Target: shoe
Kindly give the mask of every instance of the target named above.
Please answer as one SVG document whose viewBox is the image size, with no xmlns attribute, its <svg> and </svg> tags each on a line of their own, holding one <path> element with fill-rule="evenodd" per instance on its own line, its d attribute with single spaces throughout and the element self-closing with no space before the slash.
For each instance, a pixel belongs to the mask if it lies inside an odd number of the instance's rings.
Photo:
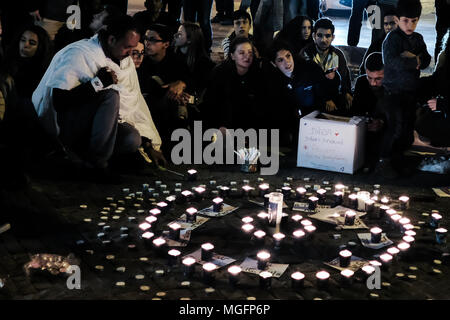
<svg viewBox="0 0 450 320">
<path fill-rule="evenodd" d="M 386 179 L 395 179 L 399 177 L 399 173 L 393 168 L 390 160 L 388 159 L 380 159 L 374 170 L 374 175 L 379 176 L 381 176 Z"/>
<path fill-rule="evenodd" d="M 220 20 L 220 24 L 225 26 L 225 25 L 229 26 L 227 25 L 233 25 L 233 20 L 230 18 L 224 18 L 224 20 L 223 18 L 221 22 Z"/>
<path fill-rule="evenodd" d="M 221 22 L 223 19 L 223 15 L 221 15 L 217 14 L 212 20 L 211 18 L 211 23 L 221 23 Z"/>
</svg>

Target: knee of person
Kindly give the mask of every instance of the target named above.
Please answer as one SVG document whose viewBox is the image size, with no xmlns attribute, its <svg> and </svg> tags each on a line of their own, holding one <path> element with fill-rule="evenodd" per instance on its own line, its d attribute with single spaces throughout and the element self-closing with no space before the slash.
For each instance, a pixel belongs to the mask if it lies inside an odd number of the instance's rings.
<svg viewBox="0 0 450 320">
<path fill-rule="evenodd" d="M 113 89 L 106 89 L 101 92 L 102 100 L 103 101 L 107 102 L 112 106 L 118 110 L 120 105 L 120 97 L 119 92 Z"/>
<path fill-rule="evenodd" d="M 126 137 L 124 143 L 124 148 L 130 153 L 137 151 L 141 144 L 142 144 L 142 140 L 140 135 L 138 131 L 136 130 L 132 130 Z"/>
</svg>

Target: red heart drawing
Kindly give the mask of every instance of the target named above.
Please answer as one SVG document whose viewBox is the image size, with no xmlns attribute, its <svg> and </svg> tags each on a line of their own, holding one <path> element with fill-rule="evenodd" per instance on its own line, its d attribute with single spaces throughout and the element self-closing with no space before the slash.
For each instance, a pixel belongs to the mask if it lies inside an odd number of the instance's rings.
<svg viewBox="0 0 450 320">
<path fill-rule="evenodd" d="M 337 136 L 340 134 L 337 132 L 334 134 Z"/>
</svg>

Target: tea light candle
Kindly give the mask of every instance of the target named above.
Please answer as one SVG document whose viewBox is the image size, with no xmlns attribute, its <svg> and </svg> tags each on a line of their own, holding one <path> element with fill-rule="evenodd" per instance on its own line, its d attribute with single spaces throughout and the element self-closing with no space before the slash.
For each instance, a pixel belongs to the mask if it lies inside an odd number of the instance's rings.
<svg viewBox="0 0 450 320">
<path fill-rule="evenodd" d="M 203 279 L 206 284 L 211 284 L 214 280 L 214 272 L 217 268 L 217 266 L 215 264 L 211 263 L 208 262 L 203 265 Z"/>
<path fill-rule="evenodd" d="M 379 217 L 382 218 L 386 215 L 386 211 L 391 209 L 389 208 L 391 207 L 389 207 L 385 205 L 381 205 L 379 208 Z"/>
<path fill-rule="evenodd" d="M 146 222 L 142 223 L 139 226 L 139 227 L 142 231 L 146 231 L 151 228 L 151 224 L 150 224 Z"/>
<path fill-rule="evenodd" d="M 285 237 L 286 236 L 282 233 L 276 233 L 273 235 L 274 241 L 274 247 L 275 249 L 279 249 L 281 246 L 282 241 Z"/>
<path fill-rule="evenodd" d="M 316 227 L 312 225 L 308 225 L 310 226 L 305 226 L 304 228 L 307 234 L 308 239 L 309 238 L 312 238 L 313 233 L 316 229 Z"/>
<path fill-rule="evenodd" d="M 259 188 L 259 195 L 260 197 L 264 197 L 264 195 L 265 195 L 269 192 L 269 188 L 270 188 L 269 184 L 265 183 L 261 184 L 260 184 L 258 188 Z"/>
<path fill-rule="evenodd" d="M 293 232 L 294 244 L 297 247 L 303 244 L 303 240 L 305 239 L 305 235 L 306 235 L 304 231 L 299 229 Z"/>
<path fill-rule="evenodd" d="M 307 191 L 306 189 L 302 187 L 298 187 L 296 190 L 297 199 L 299 200 L 303 200 L 305 197 L 305 195 Z"/>
<path fill-rule="evenodd" d="M 176 200 L 176 196 L 172 195 L 167 197 L 166 196 L 166 201 L 169 207 L 172 207 L 174 204 Z"/>
<path fill-rule="evenodd" d="M 325 202 L 325 197 L 326 199 L 325 193 L 326 195 L 326 190 L 324 189 L 321 189 L 317 190 L 318 203 L 320 204 L 324 204 Z"/>
<path fill-rule="evenodd" d="M 301 223 L 303 227 L 310 226 L 312 225 L 312 222 L 309 220 L 305 219 L 301 221 Z"/>
<path fill-rule="evenodd" d="M 182 260 L 182 264 L 184 265 L 184 276 L 188 278 L 192 276 L 193 275 L 195 270 L 195 266 L 196 260 L 192 257 L 186 257 Z"/>
<path fill-rule="evenodd" d="M 352 278 L 354 274 L 355 273 L 351 270 L 349 269 L 345 269 L 341 271 L 340 274 L 341 275 L 340 280 L 342 286 L 350 286 L 352 282 Z"/>
<path fill-rule="evenodd" d="M 158 237 L 160 238 L 157 238 L 152 241 L 154 249 L 158 250 L 156 251 L 163 250 L 165 248 L 166 244 L 166 240 L 162 239 L 164 238 Z"/>
<path fill-rule="evenodd" d="M 361 191 L 357 192 L 358 201 L 358 205 L 357 210 L 360 211 L 364 211 L 365 209 L 365 201 L 370 199 L 370 193 L 367 191 Z"/>
<path fill-rule="evenodd" d="M 251 196 L 251 192 L 254 188 L 250 186 L 246 185 L 245 184 L 242 188 L 242 196 L 246 197 L 250 197 Z"/>
<path fill-rule="evenodd" d="M 191 207 L 187 209 L 186 210 L 186 222 L 196 222 L 197 212 L 198 212 L 196 208 Z"/>
<path fill-rule="evenodd" d="M 150 240 L 154 237 L 154 233 L 150 232 L 146 231 L 148 232 L 143 233 L 141 236 L 142 240 L 143 240 L 145 245 L 149 246 L 150 245 L 152 240 Z"/>
<path fill-rule="evenodd" d="M 205 188 L 201 187 L 196 187 L 194 190 L 196 195 L 197 201 L 202 201 L 204 196 L 204 194 L 206 190 Z"/>
<path fill-rule="evenodd" d="M 409 219 L 405 217 L 401 218 L 398 222 L 402 225 L 405 225 L 410 224 L 410 219 Z"/>
<path fill-rule="evenodd" d="M 393 261 L 395 259 L 397 255 L 400 251 L 397 247 L 391 247 L 387 249 L 387 253 L 391 255 L 393 257 Z"/>
<path fill-rule="evenodd" d="M 180 237 L 181 225 L 178 223 L 175 222 L 168 225 L 170 229 L 169 230 L 169 238 L 173 240 L 178 241 Z"/>
<path fill-rule="evenodd" d="M 325 288 L 328 286 L 330 274 L 328 272 L 324 271 L 320 271 L 316 273 L 317 284 L 319 288 Z"/>
<path fill-rule="evenodd" d="M 287 186 L 285 186 L 281 188 L 282 190 L 283 196 L 287 199 L 289 199 L 291 194 L 291 189 L 292 191 L 291 187 Z"/>
<path fill-rule="evenodd" d="M 401 253 L 405 253 L 410 247 L 410 244 L 409 244 L 405 242 L 402 242 L 398 244 L 397 247 L 400 251 Z"/>
<path fill-rule="evenodd" d="M 355 220 L 356 216 L 356 213 L 353 211 L 350 210 L 345 212 L 345 217 L 344 224 L 348 226 L 350 226 L 354 225 Z"/>
<path fill-rule="evenodd" d="M 345 185 L 341 184 L 336 184 L 335 187 L 335 191 L 339 192 L 343 192 L 345 188 Z"/>
<path fill-rule="evenodd" d="M 344 268 L 349 266 L 350 264 L 351 259 L 352 255 L 352 251 L 351 253 L 350 251 L 345 249 L 339 252 L 339 257 L 340 267 L 344 267 Z"/>
<path fill-rule="evenodd" d="M 294 215 L 290 218 L 297 223 L 301 221 L 303 218 L 301 215 L 297 214 Z"/>
<path fill-rule="evenodd" d="M 235 266 L 231 266 L 228 268 L 229 278 L 229 284 L 232 286 L 234 286 L 238 283 L 239 279 L 239 274 L 240 274 L 242 270 L 239 266 L 233 265 Z"/>
<path fill-rule="evenodd" d="M 400 205 L 400 210 L 404 210 L 408 209 L 409 205 L 409 197 L 405 196 L 401 196 L 399 197 Z"/>
<path fill-rule="evenodd" d="M 343 192 L 341 191 L 338 191 L 334 192 L 334 206 L 337 206 L 342 204 L 343 202 Z"/>
<path fill-rule="evenodd" d="M 179 264 L 179 260 L 181 253 L 180 251 L 175 249 L 172 249 L 168 251 L 168 265 L 171 266 L 175 266 Z"/>
<path fill-rule="evenodd" d="M 401 218 L 402 220 L 402 216 L 398 214 L 394 214 L 390 216 L 390 218 L 392 222 L 395 225 L 393 226 L 399 225 L 399 222 Z"/>
<path fill-rule="evenodd" d="M 365 204 L 364 211 L 366 211 L 369 216 L 373 217 L 374 215 L 374 211 L 375 207 L 374 205 L 375 203 L 376 202 L 371 199 L 367 199 L 366 201 L 365 199 Z"/>
<path fill-rule="evenodd" d="M 313 196 L 312 196 L 308 198 L 308 209 L 312 211 L 315 211 L 317 207 L 317 204 L 319 199 L 317 197 Z"/>
<path fill-rule="evenodd" d="M 192 181 L 191 182 L 196 180 L 197 178 L 197 170 L 193 169 L 191 169 L 187 171 L 188 176 L 187 174 L 188 181 Z"/>
<path fill-rule="evenodd" d="M 254 221 L 254 219 L 248 216 L 243 218 L 242 217 L 241 221 L 246 224 L 248 224 Z"/>
<path fill-rule="evenodd" d="M 351 209 L 357 209 L 358 205 L 358 196 L 355 194 L 350 194 L 348 197 L 348 207 Z"/>
<path fill-rule="evenodd" d="M 215 246 L 210 243 L 206 243 L 201 245 L 201 257 L 202 261 L 207 261 L 211 260 L 213 256 L 213 251 L 214 247 Z"/>
<path fill-rule="evenodd" d="M 265 251 L 261 251 L 257 253 L 257 258 L 258 264 L 257 262 L 257 267 L 259 270 L 263 270 L 267 268 L 268 262 L 271 256 L 269 252 Z"/>
<path fill-rule="evenodd" d="M 166 212 L 168 208 L 168 204 L 165 202 L 161 202 L 157 203 L 157 208 L 162 212 Z"/>
<path fill-rule="evenodd" d="M 304 287 L 304 283 L 305 275 L 302 273 L 297 271 L 291 274 L 291 285 L 293 289 L 297 289 L 302 288 Z"/>
<path fill-rule="evenodd" d="M 371 265 L 366 265 L 361 268 L 364 280 L 365 280 L 376 271 L 375 267 Z"/>
<path fill-rule="evenodd" d="M 386 209 L 386 214 L 389 218 L 394 215 L 397 214 L 397 211 L 393 209 L 388 209 L 387 211 Z"/>
<path fill-rule="evenodd" d="M 267 214 L 269 213 L 264 212 L 260 212 L 259 214 L 258 212 L 258 216 L 257 214 L 258 218 L 259 218 L 263 220 L 267 220 L 269 215 Z"/>
<path fill-rule="evenodd" d="M 157 219 L 155 216 L 149 216 L 145 218 L 145 221 L 150 224 L 150 228 L 152 225 L 156 225 Z"/>
<path fill-rule="evenodd" d="M 212 200 L 213 202 L 213 212 L 221 212 L 223 207 L 223 199 L 219 197 L 217 197 Z"/>
<path fill-rule="evenodd" d="M 415 238 L 411 236 L 405 236 L 401 239 L 407 243 L 411 244 L 411 243 L 415 241 Z"/>
<path fill-rule="evenodd" d="M 379 228 L 379 227 L 375 227 L 370 229 L 371 237 L 371 242 L 374 243 L 380 243 L 381 241 L 382 233 L 382 229 Z"/>
<path fill-rule="evenodd" d="M 379 257 L 382 263 L 382 267 L 387 268 L 391 263 L 393 258 L 390 254 L 386 253 L 383 254 L 379 256 L 381 257 Z"/>
<path fill-rule="evenodd" d="M 389 198 L 385 196 L 383 196 L 380 201 L 383 205 L 388 205 L 390 202 Z"/>
<path fill-rule="evenodd" d="M 188 190 L 185 190 L 181 192 L 182 196 L 184 201 L 189 202 L 192 196 L 192 192 Z"/>
<path fill-rule="evenodd" d="M 442 219 L 442 215 L 441 215 L 438 213 L 433 213 L 432 215 L 431 213 L 431 217 L 430 226 L 433 228 L 439 228 L 440 223 Z"/>
<path fill-rule="evenodd" d="M 246 234 L 250 234 L 253 231 L 254 227 L 252 224 L 246 223 L 248 224 L 244 224 L 241 228 Z"/>
<path fill-rule="evenodd" d="M 444 244 L 446 243 L 447 229 L 443 228 L 437 228 L 435 231 L 436 238 L 436 242 L 439 244 Z"/>
<path fill-rule="evenodd" d="M 270 288 L 271 287 L 272 273 L 267 271 L 263 271 L 259 273 L 260 285 L 261 288 L 266 289 Z"/>
<path fill-rule="evenodd" d="M 228 197 L 230 194 L 230 188 L 226 186 L 223 186 L 219 188 L 219 193 L 221 197 Z"/>
<path fill-rule="evenodd" d="M 261 230 L 258 230 L 253 233 L 253 239 L 255 244 L 258 245 L 264 245 L 264 238 L 266 235 L 266 233 L 265 232 Z"/>
</svg>

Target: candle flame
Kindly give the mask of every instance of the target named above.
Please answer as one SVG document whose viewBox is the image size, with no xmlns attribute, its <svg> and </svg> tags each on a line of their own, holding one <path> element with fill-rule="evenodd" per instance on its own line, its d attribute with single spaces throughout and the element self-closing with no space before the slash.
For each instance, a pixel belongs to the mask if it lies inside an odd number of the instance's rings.
<svg viewBox="0 0 450 320">
<path fill-rule="evenodd" d="M 242 228 L 245 232 L 249 232 L 254 229 L 254 226 L 251 224 L 247 224 L 249 223 L 245 224 L 242 226 Z"/>
<path fill-rule="evenodd" d="M 293 232 L 294 237 L 299 238 L 303 237 L 304 235 L 305 237 L 305 232 L 301 230 L 297 230 Z"/>
<path fill-rule="evenodd" d="M 153 237 L 154 235 L 153 233 L 149 232 L 144 232 L 146 233 L 142 234 L 142 237 L 146 239 L 149 239 Z"/>
<path fill-rule="evenodd" d="M 285 238 L 285 235 L 282 233 L 275 233 L 273 236 L 275 239 L 279 241 Z"/>
<path fill-rule="evenodd" d="M 351 257 L 352 256 L 352 252 L 348 251 L 350 250 L 345 249 L 345 250 L 340 251 L 339 255 L 340 253 L 340 257 L 341 256 L 345 258 Z"/>
<path fill-rule="evenodd" d="M 301 215 L 295 214 L 297 215 L 292 216 L 292 220 L 296 221 L 297 222 L 301 220 L 302 220 L 303 217 Z"/>
<path fill-rule="evenodd" d="M 197 209 L 196 209 L 192 207 L 187 209 L 186 208 L 186 212 L 191 215 L 195 214 L 196 212 L 197 214 Z"/>
<path fill-rule="evenodd" d="M 232 266 L 228 268 L 228 272 L 234 275 L 235 276 L 239 274 L 242 270 L 239 266 Z"/>
<path fill-rule="evenodd" d="M 181 227 L 182 226 L 178 223 L 174 222 L 175 223 L 172 223 L 168 225 L 171 229 L 176 230 L 180 229 Z"/>
<path fill-rule="evenodd" d="M 158 220 L 157 219 L 155 216 L 149 216 L 145 218 L 146 221 L 151 224 L 152 223 Z"/>
<path fill-rule="evenodd" d="M 266 251 L 260 251 L 259 253 L 258 251 L 257 257 L 261 260 L 267 260 L 269 259 L 271 255 Z"/>
<path fill-rule="evenodd" d="M 155 208 L 148 211 L 153 215 L 159 215 L 161 212 L 159 209 Z"/>
<path fill-rule="evenodd" d="M 256 231 L 255 230 L 254 234 L 257 238 L 261 238 L 265 236 L 266 234 L 264 231 L 260 230 Z"/>
<path fill-rule="evenodd" d="M 194 258 L 190 257 L 187 257 L 183 259 L 182 263 L 185 265 L 189 266 L 193 265 L 196 261 Z"/>
<path fill-rule="evenodd" d="M 330 276 L 330 274 L 328 272 L 324 271 L 320 271 L 316 273 L 316 277 L 319 279 L 324 280 L 328 279 Z"/>
<path fill-rule="evenodd" d="M 244 224 L 248 224 L 252 222 L 253 222 L 254 219 L 250 217 L 244 217 L 243 219 L 242 217 L 242 222 L 246 223 Z"/>
<path fill-rule="evenodd" d="M 291 278 L 293 278 L 295 280 L 301 280 L 305 278 L 305 275 L 303 273 L 299 272 L 293 272 L 295 273 L 291 274 Z"/>
<path fill-rule="evenodd" d="M 150 224 L 145 222 L 145 223 L 140 224 L 139 227 L 140 229 L 144 231 L 152 227 L 151 226 Z"/>
<path fill-rule="evenodd" d="M 341 275 L 347 278 L 349 278 L 353 276 L 354 274 L 354 272 L 353 271 L 349 269 L 346 269 L 341 271 Z"/>
<path fill-rule="evenodd" d="M 393 256 L 399 253 L 400 251 L 399 249 L 395 247 L 392 247 L 387 250 L 387 251 L 389 254 Z"/>
<path fill-rule="evenodd" d="M 206 263 L 203 265 L 203 269 L 209 272 L 213 271 L 213 270 L 217 269 L 217 266 L 215 264 L 211 263 Z"/>
<path fill-rule="evenodd" d="M 270 278 L 272 277 L 272 273 L 267 271 L 263 271 L 259 273 L 260 277 L 261 277 L 265 279 Z"/>
<path fill-rule="evenodd" d="M 168 250 L 168 254 L 174 257 L 176 257 L 180 255 L 181 253 L 179 250 L 173 249 L 169 251 Z"/>
<path fill-rule="evenodd" d="M 206 250 L 210 250 L 214 249 L 214 245 L 213 245 L 210 243 L 206 243 L 201 246 L 202 248 L 202 249 Z"/>
<path fill-rule="evenodd" d="M 166 243 L 166 241 L 162 238 L 158 238 L 154 240 L 153 239 L 153 243 L 157 246 L 160 246 Z"/>
</svg>

